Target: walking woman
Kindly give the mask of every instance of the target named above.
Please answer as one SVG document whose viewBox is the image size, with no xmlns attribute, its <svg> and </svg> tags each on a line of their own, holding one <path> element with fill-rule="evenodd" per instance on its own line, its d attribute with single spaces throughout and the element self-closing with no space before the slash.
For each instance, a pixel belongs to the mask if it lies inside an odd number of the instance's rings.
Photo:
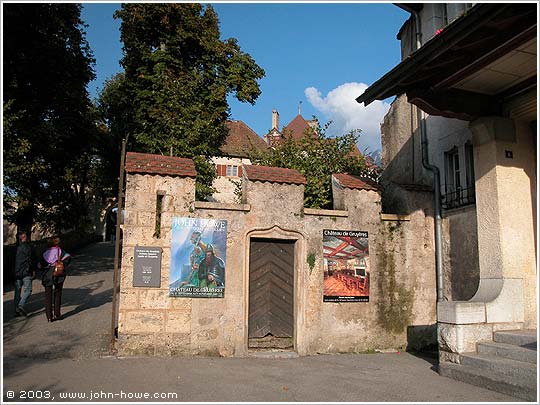
<svg viewBox="0 0 540 405">
<path fill-rule="evenodd" d="M 60 246 L 60 238 L 56 236 L 47 239 L 48 248 L 43 253 L 41 259 L 42 279 L 42 283 L 45 289 L 45 311 L 48 322 L 52 322 L 61 319 L 61 301 L 63 284 L 66 277 L 66 268 L 71 260 L 71 255 L 63 250 Z M 54 305 L 54 314 L 53 311 L 53 303 Z"/>
</svg>

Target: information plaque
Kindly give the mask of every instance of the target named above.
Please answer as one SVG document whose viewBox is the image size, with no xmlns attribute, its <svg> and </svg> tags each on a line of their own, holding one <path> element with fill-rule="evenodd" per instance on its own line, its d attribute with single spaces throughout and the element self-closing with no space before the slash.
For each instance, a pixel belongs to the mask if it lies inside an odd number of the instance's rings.
<svg viewBox="0 0 540 405">
<path fill-rule="evenodd" d="M 136 246 L 134 252 L 134 266 L 133 287 L 160 287 L 161 283 L 161 257 L 162 249 L 159 247 L 150 247 Z"/>
</svg>

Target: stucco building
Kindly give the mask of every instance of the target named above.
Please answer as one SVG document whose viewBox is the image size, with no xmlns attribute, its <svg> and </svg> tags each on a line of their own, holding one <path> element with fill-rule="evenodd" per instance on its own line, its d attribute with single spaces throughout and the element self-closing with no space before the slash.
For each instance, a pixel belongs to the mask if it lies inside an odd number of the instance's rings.
<svg viewBox="0 0 540 405">
<path fill-rule="evenodd" d="M 212 162 L 216 167 L 216 171 L 217 177 L 213 184 L 217 191 L 210 197 L 210 201 L 226 203 L 233 203 L 239 199 L 239 193 L 241 189 L 242 171 L 242 165 L 251 165 L 249 157 L 253 151 L 259 152 L 269 147 L 245 122 L 238 120 L 229 120 L 226 124 L 229 131 L 228 135 L 224 143 L 220 149 L 221 156 L 212 158 Z"/>
<path fill-rule="evenodd" d="M 537 317 L 537 254 L 536 247 L 537 165 L 537 4 L 432 4 L 409 3 L 398 5 L 412 14 L 397 35 L 401 43 L 402 61 L 367 89 L 356 101 L 366 104 L 397 95 L 382 125 L 383 179 L 387 193 L 382 205 L 404 209 L 399 194 L 406 187 L 428 187 L 434 195 L 436 255 L 438 271 L 438 306 L 437 313 L 441 371 L 451 375 L 455 369 L 451 363 L 465 363 L 469 358 L 466 354 L 477 350 L 479 342 L 493 339 L 497 331 L 510 329 L 535 330 Z"/>
</svg>

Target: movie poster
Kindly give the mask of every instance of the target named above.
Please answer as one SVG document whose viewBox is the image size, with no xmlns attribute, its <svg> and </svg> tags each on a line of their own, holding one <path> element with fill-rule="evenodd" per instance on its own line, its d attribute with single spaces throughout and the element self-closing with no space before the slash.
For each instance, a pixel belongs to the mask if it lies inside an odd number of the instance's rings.
<svg viewBox="0 0 540 405">
<path fill-rule="evenodd" d="M 323 290 L 323 302 L 369 302 L 370 267 L 368 241 L 368 232 L 362 231 L 328 230 L 323 230 L 324 283 Z"/>
<path fill-rule="evenodd" d="M 169 295 L 176 297 L 205 298 L 224 298 L 226 261 L 227 220 L 174 217 L 172 227 L 171 257 Z"/>
</svg>

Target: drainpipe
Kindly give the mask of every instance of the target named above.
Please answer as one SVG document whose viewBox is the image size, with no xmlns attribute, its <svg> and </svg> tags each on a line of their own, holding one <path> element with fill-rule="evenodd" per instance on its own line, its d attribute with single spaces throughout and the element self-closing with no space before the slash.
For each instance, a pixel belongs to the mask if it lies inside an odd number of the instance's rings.
<svg viewBox="0 0 540 405">
<path fill-rule="evenodd" d="M 434 220 L 436 272 L 437 284 L 437 302 L 444 301 L 443 290 L 442 257 L 442 214 L 440 184 L 440 172 L 437 166 L 430 164 L 428 154 L 428 143 L 426 123 L 426 113 L 416 106 L 417 114 L 417 121 L 421 136 L 422 164 L 425 169 L 433 173 L 434 202 Z M 416 40 L 416 51 L 422 46 L 421 39 L 421 32 L 420 17 L 418 11 L 412 10 L 415 22 Z"/>
<path fill-rule="evenodd" d="M 442 257 L 442 227 L 440 179 L 440 172 L 437 166 L 430 164 L 428 154 L 428 143 L 426 125 L 425 112 L 418 108 L 417 109 L 417 117 L 421 135 L 422 157 L 422 164 L 425 169 L 433 173 L 434 202 L 435 242 L 436 275 L 437 279 L 437 301 L 440 302 L 444 300 L 443 293 Z"/>
</svg>

